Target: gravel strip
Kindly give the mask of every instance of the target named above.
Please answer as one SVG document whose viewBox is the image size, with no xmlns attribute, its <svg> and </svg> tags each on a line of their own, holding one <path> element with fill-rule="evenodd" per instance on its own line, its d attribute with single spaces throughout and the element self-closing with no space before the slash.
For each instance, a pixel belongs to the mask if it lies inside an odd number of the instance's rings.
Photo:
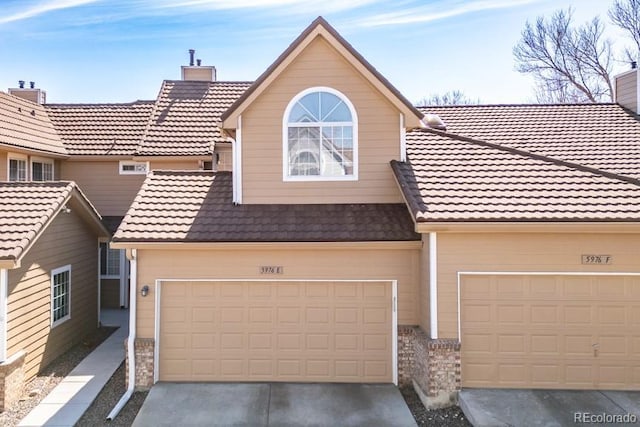
<svg viewBox="0 0 640 427">
<path fill-rule="evenodd" d="M 427 410 L 413 388 L 410 386 L 402 386 L 400 390 L 418 426 L 468 427 L 472 426 L 468 421 L 459 407 L 455 406 L 447 408 L 432 410 Z"/>
<path fill-rule="evenodd" d="M 125 382 L 125 370 L 123 362 L 96 398 L 92 404 L 76 424 L 75 427 L 92 426 L 131 426 L 141 407 L 148 393 L 148 391 L 134 393 L 128 402 L 115 419 L 107 422 L 106 417 L 126 391 Z"/>
<path fill-rule="evenodd" d="M 35 407 L 47 396 L 49 392 L 69 374 L 81 361 L 118 328 L 110 327 L 101 327 L 92 333 L 86 336 L 81 342 L 49 364 L 45 369 L 24 386 L 23 392 L 20 401 L 10 410 L 0 413 L 0 425 L 6 427 L 14 427 Z"/>
</svg>

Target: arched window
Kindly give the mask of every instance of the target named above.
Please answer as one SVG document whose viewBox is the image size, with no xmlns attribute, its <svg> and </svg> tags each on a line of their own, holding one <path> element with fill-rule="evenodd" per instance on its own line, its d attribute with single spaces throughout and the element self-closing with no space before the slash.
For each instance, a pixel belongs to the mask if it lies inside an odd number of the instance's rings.
<svg viewBox="0 0 640 427">
<path fill-rule="evenodd" d="M 317 87 L 305 90 L 292 99 L 285 111 L 283 122 L 283 162 L 285 180 L 357 180 L 357 117 L 353 105 L 343 94 L 331 88 Z"/>
</svg>

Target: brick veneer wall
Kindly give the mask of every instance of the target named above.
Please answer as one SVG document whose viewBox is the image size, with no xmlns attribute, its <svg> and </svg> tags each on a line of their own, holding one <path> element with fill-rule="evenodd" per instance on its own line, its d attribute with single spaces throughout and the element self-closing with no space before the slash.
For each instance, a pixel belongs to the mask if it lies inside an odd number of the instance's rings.
<svg viewBox="0 0 640 427">
<path fill-rule="evenodd" d="M 136 338 L 134 346 L 135 352 L 135 390 L 149 390 L 153 384 L 154 376 L 154 350 L 155 340 L 151 338 Z M 128 359 L 127 340 L 125 340 L 125 349 L 126 353 L 125 364 L 125 377 L 126 385 L 128 388 Z"/>
<path fill-rule="evenodd" d="M 27 354 L 26 351 L 20 351 L 10 358 L 0 364 L 0 411 L 4 411 L 9 409 L 20 399 L 23 389 L 25 373 L 24 369 L 25 359 Z"/>
<path fill-rule="evenodd" d="M 420 328 L 416 326 L 398 326 L 398 382 L 400 386 L 412 384 L 420 398 L 428 409 L 450 406 L 457 403 L 457 394 L 461 386 L 460 345 L 458 340 L 448 339 L 432 339 Z"/>
<path fill-rule="evenodd" d="M 416 333 L 418 329 L 416 326 L 402 326 L 398 326 L 398 353 L 397 357 L 398 369 L 398 385 L 401 386 L 411 385 L 413 376 L 415 355 L 414 343 Z"/>
</svg>

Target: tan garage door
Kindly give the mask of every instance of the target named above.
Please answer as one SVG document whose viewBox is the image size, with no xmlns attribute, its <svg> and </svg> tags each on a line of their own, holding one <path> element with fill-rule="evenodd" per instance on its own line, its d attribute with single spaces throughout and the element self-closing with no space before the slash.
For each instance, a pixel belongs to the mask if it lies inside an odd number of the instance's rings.
<svg viewBox="0 0 640 427">
<path fill-rule="evenodd" d="M 166 381 L 298 381 L 321 382 L 393 382 L 392 357 L 392 287 L 391 282 L 166 282 L 161 284 L 161 303 L 159 361 L 159 379 Z"/>
<path fill-rule="evenodd" d="M 506 275 L 462 275 L 460 284 L 461 304 L 462 383 L 464 387 L 599 389 L 640 389 L 640 277 L 634 276 Z"/>
</svg>

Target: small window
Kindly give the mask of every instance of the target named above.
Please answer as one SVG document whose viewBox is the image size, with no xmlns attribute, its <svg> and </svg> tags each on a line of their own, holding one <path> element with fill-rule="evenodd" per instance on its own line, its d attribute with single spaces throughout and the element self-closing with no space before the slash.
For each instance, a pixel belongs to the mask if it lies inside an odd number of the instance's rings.
<svg viewBox="0 0 640 427">
<path fill-rule="evenodd" d="M 54 327 L 70 318 L 70 303 L 71 281 L 71 266 L 69 265 L 53 270 L 51 273 L 51 312 L 52 326 Z"/>
<path fill-rule="evenodd" d="M 27 162 L 26 158 L 24 159 L 13 158 L 9 158 L 9 181 L 27 181 Z"/>
<path fill-rule="evenodd" d="M 148 162 L 123 161 L 119 161 L 119 172 L 121 175 L 132 174 L 145 175 L 148 171 Z"/>
<path fill-rule="evenodd" d="M 32 160 L 31 165 L 31 172 L 33 181 L 53 181 L 53 162 L 47 161 L 36 160 Z"/>
<path fill-rule="evenodd" d="M 357 119 L 355 109 L 349 100 L 338 91 L 328 88 L 313 88 L 304 91 L 296 96 L 287 107 L 283 122 L 283 154 L 284 180 L 357 180 Z"/>
<path fill-rule="evenodd" d="M 100 247 L 101 249 L 100 253 L 101 257 L 100 267 L 101 271 L 100 272 L 101 278 L 119 278 L 120 274 L 120 250 L 110 248 L 107 243 L 100 243 Z"/>
</svg>

